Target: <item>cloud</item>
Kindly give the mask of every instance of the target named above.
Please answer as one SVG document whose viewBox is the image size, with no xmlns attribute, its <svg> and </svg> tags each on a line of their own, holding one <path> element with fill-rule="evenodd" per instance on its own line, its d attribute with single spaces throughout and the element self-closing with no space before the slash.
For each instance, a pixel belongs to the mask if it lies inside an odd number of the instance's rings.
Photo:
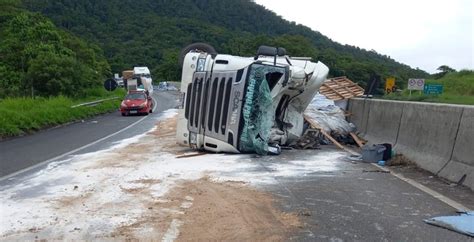
<svg viewBox="0 0 474 242">
<path fill-rule="evenodd" d="M 297 22 L 318 31 L 339 43 L 353 45 L 368 49 L 373 49 L 380 53 L 388 55 L 401 62 L 432 72 L 440 65 L 448 65 L 458 69 L 466 68 L 474 69 L 473 28 L 473 3 L 469 0 L 455 0 L 451 1 L 431 0 L 406 0 L 388 1 L 366 0 L 351 1 L 347 0 L 315 1 L 296 0 L 288 1 L 256 0 L 257 3 L 262 5 L 288 20 Z"/>
</svg>

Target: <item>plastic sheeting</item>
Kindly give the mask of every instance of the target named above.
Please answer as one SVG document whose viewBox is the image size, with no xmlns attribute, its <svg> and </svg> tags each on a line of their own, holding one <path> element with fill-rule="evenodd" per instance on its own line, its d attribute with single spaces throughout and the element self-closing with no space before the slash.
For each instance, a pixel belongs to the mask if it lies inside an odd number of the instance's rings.
<svg viewBox="0 0 474 242">
<path fill-rule="evenodd" d="M 347 122 L 343 110 L 339 107 L 334 104 L 334 101 L 327 99 L 324 95 L 317 94 L 313 99 L 306 110 L 305 109 L 305 114 L 317 123 L 318 123 L 323 130 L 329 133 L 332 132 L 336 132 L 342 135 L 346 135 L 350 132 L 354 131 L 355 128 L 353 124 Z"/>
<path fill-rule="evenodd" d="M 268 151 L 268 141 L 270 137 L 270 131 L 274 122 L 274 118 L 271 93 L 265 74 L 271 71 L 272 67 L 254 65 L 251 70 L 249 78 L 246 95 L 244 99 L 243 114 L 244 124 L 240 140 L 240 152 L 254 152 L 261 155 L 266 155 Z"/>
<path fill-rule="evenodd" d="M 429 219 L 424 220 L 426 223 L 438 226 L 445 228 L 464 234 L 474 237 L 474 211 L 469 211 L 471 212 L 465 212 L 463 213 L 459 216 L 446 216 L 436 217 Z"/>
</svg>

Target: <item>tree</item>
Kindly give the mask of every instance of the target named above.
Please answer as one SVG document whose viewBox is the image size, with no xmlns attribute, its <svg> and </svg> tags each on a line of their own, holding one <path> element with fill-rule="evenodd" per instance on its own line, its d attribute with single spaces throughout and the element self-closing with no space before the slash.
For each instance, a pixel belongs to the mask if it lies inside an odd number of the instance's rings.
<svg viewBox="0 0 474 242">
<path fill-rule="evenodd" d="M 446 65 L 441 65 L 441 66 L 437 68 L 437 70 L 443 73 L 454 72 L 456 72 L 456 70 Z"/>
<path fill-rule="evenodd" d="M 106 75 L 110 75 L 110 67 L 103 55 L 101 49 L 57 28 L 51 21 L 39 14 L 35 14 L 24 11 L 13 15 L 10 19 L 0 26 L 0 67 L 0 97 L 32 95 L 50 96 L 59 95 L 77 95 L 82 90 L 101 85 L 102 81 Z"/>
<path fill-rule="evenodd" d="M 167 50 L 164 52 L 163 59 L 160 64 L 157 68 L 153 70 L 153 74 L 156 76 L 155 79 L 167 81 L 180 81 L 181 69 L 178 59 L 179 54 L 179 50 L 177 49 L 170 49 L 172 50 Z"/>
<path fill-rule="evenodd" d="M 447 73 L 456 72 L 456 70 L 446 65 L 442 65 L 436 69 L 441 72 L 434 74 L 435 78 L 438 79 L 446 75 Z"/>
</svg>

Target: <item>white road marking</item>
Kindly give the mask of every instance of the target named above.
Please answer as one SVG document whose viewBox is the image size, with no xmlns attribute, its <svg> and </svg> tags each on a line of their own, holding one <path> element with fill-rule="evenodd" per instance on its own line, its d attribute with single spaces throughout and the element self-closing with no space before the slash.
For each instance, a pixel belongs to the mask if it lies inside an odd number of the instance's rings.
<svg viewBox="0 0 474 242">
<path fill-rule="evenodd" d="M 396 173 L 391 170 L 373 163 L 371 164 L 373 165 L 384 171 L 386 171 L 403 181 L 404 181 L 411 185 L 428 194 L 446 204 L 454 208 L 459 211 L 470 211 L 470 209 L 463 205 L 439 193 L 415 181 L 409 178 L 407 178 L 400 174 Z"/>
<path fill-rule="evenodd" d="M 43 165 L 62 158 L 75 153 L 91 146 L 103 141 L 107 139 L 123 132 L 129 129 L 134 126 L 149 116 L 144 116 L 146 117 L 143 117 L 137 121 L 122 129 L 116 132 L 106 136 L 86 145 L 85 145 L 73 150 L 52 158 L 34 165 L 20 170 L 0 178 L 0 182 L 7 180 L 13 177 L 41 166 Z M 155 98 L 151 97 L 155 103 L 154 107 L 153 108 L 153 112 L 155 112 L 156 108 L 156 102 Z"/>
</svg>

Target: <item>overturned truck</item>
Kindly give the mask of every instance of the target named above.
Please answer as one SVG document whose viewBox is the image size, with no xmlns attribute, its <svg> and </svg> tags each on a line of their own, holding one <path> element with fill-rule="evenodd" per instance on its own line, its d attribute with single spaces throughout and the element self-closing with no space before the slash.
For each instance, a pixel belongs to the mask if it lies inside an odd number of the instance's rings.
<svg viewBox="0 0 474 242">
<path fill-rule="evenodd" d="M 298 139 L 304 134 L 304 120 L 303 113 L 327 77 L 329 68 L 320 62 L 311 62 L 311 58 L 287 56 L 285 49 L 265 46 L 261 46 L 254 57 L 245 57 L 217 54 L 213 47 L 202 43 L 195 43 L 183 49 L 180 61 L 183 67 L 181 84 L 182 104 L 178 114 L 177 135 L 178 143 L 200 150 L 206 150 L 214 152 L 276 154 L 280 153 L 280 147 L 285 146 Z"/>
</svg>

